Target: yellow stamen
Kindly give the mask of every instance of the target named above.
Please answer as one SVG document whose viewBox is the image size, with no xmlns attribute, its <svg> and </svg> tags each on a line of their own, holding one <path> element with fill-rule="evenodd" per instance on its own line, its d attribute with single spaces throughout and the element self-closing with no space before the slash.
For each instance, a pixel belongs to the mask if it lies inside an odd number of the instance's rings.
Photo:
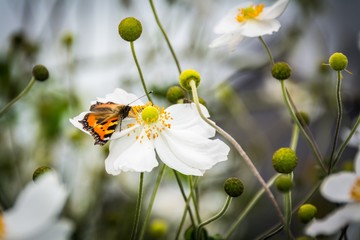
<svg viewBox="0 0 360 240">
<path fill-rule="evenodd" d="M 356 201 L 360 201 L 360 178 L 357 178 L 355 182 L 351 189 L 351 198 Z"/>
<path fill-rule="evenodd" d="M 0 212 L 0 239 L 4 239 L 5 235 L 5 225 L 2 214 Z"/>
<path fill-rule="evenodd" d="M 251 6 L 246 8 L 242 8 L 237 11 L 239 11 L 236 17 L 236 20 L 239 22 L 243 22 L 249 19 L 255 19 L 262 13 L 264 8 L 264 4 L 261 4 L 257 5 L 251 5 Z"/>
</svg>

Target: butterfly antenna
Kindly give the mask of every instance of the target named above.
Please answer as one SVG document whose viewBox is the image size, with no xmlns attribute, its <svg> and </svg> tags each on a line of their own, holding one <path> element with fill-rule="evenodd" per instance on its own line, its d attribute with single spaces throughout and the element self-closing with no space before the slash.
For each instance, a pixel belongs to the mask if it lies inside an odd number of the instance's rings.
<svg viewBox="0 0 360 240">
<path fill-rule="evenodd" d="M 129 105 L 144 97 L 148 95 L 148 94 L 152 94 L 153 92 L 151 89 L 148 93 L 141 96 L 129 103 L 126 105 Z"/>
</svg>

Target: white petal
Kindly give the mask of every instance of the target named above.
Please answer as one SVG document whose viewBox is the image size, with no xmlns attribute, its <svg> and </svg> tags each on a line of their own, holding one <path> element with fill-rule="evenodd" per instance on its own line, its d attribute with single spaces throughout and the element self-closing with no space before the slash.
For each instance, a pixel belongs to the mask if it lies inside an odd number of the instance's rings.
<svg viewBox="0 0 360 240">
<path fill-rule="evenodd" d="M 109 155 L 105 161 L 105 166 L 106 170 L 109 174 L 116 175 L 123 171 L 144 172 L 150 172 L 154 167 L 158 166 L 152 141 L 151 141 L 146 138 L 144 138 L 141 142 L 135 138 L 140 132 L 141 129 L 137 128 L 135 134 L 133 131 L 130 136 L 126 136 L 111 141 L 110 146 Z"/>
<path fill-rule="evenodd" d="M 239 5 L 238 5 L 230 10 L 216 25 L 213 31 L 217 34 L 221 34 L 238 32 L 241 28 L 242 27 L 242 23 L 238 22 L 236 19 L 239 9 L 251 6 L 253 4 L 250 2 L 245 2 Z"/>
<path fill-rule="evenodd" d="M 313 220 L 307 228 L 306 230 L 306 234 L 314 237 L 315 236 L 320 234 L 329 235 L 334 233 L 338 231 L 343 227 L 349 223 L 354 221 L 359 222 L 360 220 L 360 204 L 348 204 L 341 208 L 340 208 L 322 220 Z"/>
<path fill-rule="evenodd" d="M 138 131 L 136 129 L 140 127 L 141 127 L 137 122 L 136 124 L 136 120 L 129 118 L 125 118 L 121 123 L 121 132 L 118 127 L 115 132 L 112 135 L 110 139 L 110 140 L 114 140 L 120 138 L 129 134 L 134 131 Z M 128 123 L 129 124 L 133 125 L 130 127 L 128 127 Z"/>
<path fill-rule="evenodd" d="M 355 156 L 355 161 L 354 159 L 355 163 L 355 171 L 358 176 L 360 176 L 360 145 L 359 148 Z"/>
<path fill-rule="evenodd" d="M 323 196 L 327 199 L 334 202 L 350 202 L 354 201 L 351 198 L 350 192 L 353 185 L 357 177 L 356 174 L 348 172 L 342 172 L 334 174 L 333 174 L 326 178 L 323 182 L 320 190 Z"/>
<path fill-rule="evenodd" d="M 212 48 L 228 45 L 229 49 L 229 51 L 233 51 L 236 50 L 237 45 L 244 39 L 244 36 L 242 34 L 238 33 L 233 33 L 231 34 L 224 34 L 219 37 L 215 39 L 210 43 L 209 47 Z"/>
<path fill-rule="evenodd" d="M 97 101 L 100 102 L 104 103 L 108 102 L 112 102 L 120 104 L 123 104 L 128 105 L 126 104 L 135 105 L 143 105 L 143 103 L 141 100 L 140 101 L 136 95 L 129 93 L 128 93 L 122 89 L 118 88 L 116 88 L 113 93 L 107 94 L 105 98 L 97 98 Z M 93 105 L 96 102 L 92 102 Z"/>
<path fill-rule="evenodd" d="M 41 232 L 36 235 L 37 236 L 33 236 L 30 238 L 26 238 L 26 240 L 50 240 L 48 239 L 55 240 L 67 240 L 69 239 L 74 227 L 71 222 L 70 222 L 66 220 L 61 220 L 49 226 Z"/>
<path fill-rule="evenodd" d="M 176 130 L 179 129 L 186 129 L 190 131 L 208 138 L 215 136 L 216 130 L 204 121 L 200 116 L 198 112 L 194 103 L 191 104 L 176 104 L 171 106 L 166 109 L 167 112 L 169 112 L 172 119 L 167 122 L 171 124 L 171 128 Z M 204 105 L 200 105 L 202 112 L 208 119 L 209 115 L 207 108 Z"/>
<path fill-rule="evenodd" d="M 84 116 L 88 113 L 90 112 L 83 112 L 81 113 L 77 116 L 68 120 L 77 128 L 90 135 L 91 135 L 90 133 L 83 129 L 83 125 L 78 121 L 83 120 Z"/>
<path fill-rule="evenodd" d="M 57 175 L 53 173 L 47 173 L 36 181 L 28 184 L 18 197 L 14 207 L 4 213 L 4 222 L 5 220 L 7 238 L 11 239 L 14 238 L 26 239 L 31 236 L 32 236 L 45 229 L 54 222 L 56 217 L 62 209 L 66 199 L 67 193 L 63 185 L 59 181 Z"/>
<path fill-rule="evenodd" d="M 269 20 L 255 20 L 251 19 L 253 20 L 247 20 L 244 24 L 241 30 L 241 34 L 247 37 L 256 37 L 268 34 L 271 34 L 278 31 L 280 27 L 280 23 L 276 20 L 275 19 Z"/>
<path fill-rule="evenodd" d="M 271 6 L 269 7 L 265 7 L 263 10 L 263 11 L 258 18 L 258 19 L 263 20 L 267 20 L 274 19 L 281 15 L 285 10 L 289 2 L 289 0 L 279 0 Z"/>
</svg>

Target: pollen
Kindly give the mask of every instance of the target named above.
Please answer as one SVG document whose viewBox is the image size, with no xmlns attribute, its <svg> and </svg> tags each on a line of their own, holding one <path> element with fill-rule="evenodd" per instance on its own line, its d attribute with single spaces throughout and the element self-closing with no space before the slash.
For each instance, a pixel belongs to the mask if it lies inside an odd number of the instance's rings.
<svg viewBox="0 0 360 240">
<path fill-rule="evenodd" d="M 360 202 L 360 178 L 358 178 L 354 183 L 354 184 L 351 189 L 351 198 L 356 201 L 359 202 Z"/>
<path fill-rule="evenodd" d="M 5 225 L 3 217 L 1 213 L 0 214 L 0 239 L 3 239 L 5 236 Z"/>
<path fill-rule="evenodd" d="M 243 22 L 250 19 L 255 19 L 262 13 L 264 8 L 264 4 L 260 4 L 258 5 L 251 5 L 250 7 L 238 9 L 238 13 L 236 17 L 236 19 L 237 21 L 242 23 Z"/>
</svg>

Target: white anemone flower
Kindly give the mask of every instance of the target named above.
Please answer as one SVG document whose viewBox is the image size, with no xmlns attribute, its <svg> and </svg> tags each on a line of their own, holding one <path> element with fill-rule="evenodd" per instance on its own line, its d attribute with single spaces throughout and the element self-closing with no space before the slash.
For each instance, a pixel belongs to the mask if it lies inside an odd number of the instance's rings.
<svg viewBox="0 0 360 240">
<path fill-rule="evenodd" d="M 195 104 L 176 104 L 164 109 L 150 103 L 144 104 L 133 94 L 130 94 L 121 89 L 116 89 L 113 93 L 109 94 L 104 98 L 98 98 L 97 103 L 113 103 L 123 105 L 130 104 L 131 107 L 130 114 L 119 123 L 117 128 L 110 138 L 109 154 L 105 161 L 105 167 L 107 172 L 113 175 L 117 175 L 123 172 L 150 172 L 153 168 L 158 166 L 157 156 L 168 166 L 183 174 L 188 175 L 202 176 L 206 170 L 212 168 L 215 164 L 226 160 L 230 149 L 225 143 L 218 139 L 212 139 L 215 135 L 215 130 L 202 120 L 197 111 Z M 85 112 L 70 120 L 73 125 L 86 132 L 80 122 L 88 112 Z M 203 105 L 202 110 L 207 117 L 209 117 L 209 113 Z"/>
<path fill-rule="evenodd" d="M 215 26 L 214 31 L 217 34 L 221 34 L 221 36 L 215 39 L 209 46 L 210 48 L 228 45 L 230 50 L 234 50 L 236 46 L 246 37 L 257 37 L 275 32 L 277 32 L 280 28 L 280 22 L 275 19 L 282 14 L 286 7 L 289 1 L 287 0 L 279 0 L 271 6 L 265 8 L 263 4 L 254 5 L 252 2 L 244 2 L 230 10 L 226 16 L 221 19 L 219 23 Z"/>
<path fill-rule="evenodd" d="M 67 198 L 67 192 L 63 185 L 59 181 L 58 176 L 54 173 L 47 173 L 38 178 L 35 182 L 29 182 L 19 195 L 13 207 L 0 214 L 0 239 L 9 240 L 44 240 L 48 239 L 61 240 L 69 239 L 68 238 L 72 230 L 72 225 L 66 219 L 58 220 L 57 218 L 61 211 Z"/>
<path fill-rule="evenodd" d="M 352 222 L 360 222 L 360 156 L 358 153 L 355 162 L 355 173 L 349 172 L 341 172 L 328 176 L 321 185 L 321 192 L 324 197 L 330 201 L 345 204 L 334 212 L 322 220 L 313 220 L 306 229 L 306 234 L 313 236 L 320 235 L 318 234 L 329 235 L 339 231 L 343 227 Z"/>
</svg>

